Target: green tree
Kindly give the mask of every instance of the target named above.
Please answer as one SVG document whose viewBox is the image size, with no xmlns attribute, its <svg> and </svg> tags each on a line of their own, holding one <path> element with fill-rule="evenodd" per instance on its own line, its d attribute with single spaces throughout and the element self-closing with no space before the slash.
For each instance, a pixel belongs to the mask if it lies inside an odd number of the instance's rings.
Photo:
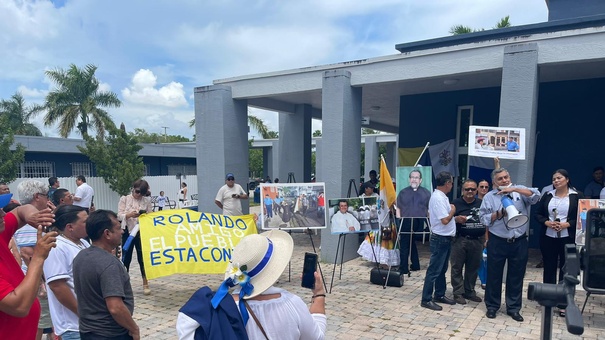
<svg viewBox="0 0 605 340">
<path fill-rule="evenodd" d="M 279 137 L 279 133 L 276 131 L 268 131 L 267 134 L 267 138 L 270 139 L 278 139 Z"/>
<path fill-rule="evenodd" d="M 11 130 L 7 128 L 3 128 L 3 133 L 0 133 L 0 182 L 8 183 L 14 181 L 17 177 L 20 164 L 24 162 L 25 148 L 22 144 L 17 144 L 15 150 L 11 152 L 10 148 L 14 142 L 14 136 Z M 5 118 L 0 116 L 0 126 L 7 126 L 5 122 Z"/>
<path fill-rule="evenodd" d="M 253 177 L 259 177 L 264 178 L 263 169 L 263 152 L 262 148 L 252 148 L 252 145 L 255 139 L 249 139 L 249 170 Z"/>
<path fill-rule="evenodd" d="M 133 132 L 127 133 L 134 138 L 139 143 L 165 143 L 188 142 L 192 141 L 188 138 L 184 137 L 180 135 L 164 135 L 157 133 L 148 133 L 145 129 L 139 128 L 135 128 Z"/>
<path fill-rule="evenodd" d="M 14 134 L 33 136 L 42 136 L 40 129 L 29 121 L 36 114 L 44 108 L 39 105 L 26 105 L 25 101 L 21 93 L 17 92 L 8 100 L 0 100 L 0 114 L 4 117 L 5 127 L 11 129 Z"/>
<path fill-rule="evenodd" d="M 90 159 L 95 165 L 98 175 L 102 177 L 109 185 L 111 189 L 121 195 L 127 195 L 130 191 L 131 186 L 134 181 L 141 178 L 144 174 L 145 168 L 142 157 L 138 156 L 138 152 L 142 149 L 134 137 L 126 133 L 122 124 L 122 128 L 110 127 L 107 128 L 108 135 L 105 139 L 103 136 L 92 137 L 85 134 L 84 139 L 86 143 L 84 147 L 78 146 L 78 149 Z"/>
<path fill-rule="evenodd" d="M 453 35 L 457 35 L 471 33 L 481 31 L 485 30 L 482 28 L 478 29 L 474 29 L 468 26 L 462 25 L 455 25 L 450 28 L 449 33 Z M 511 27 L 512 25 L 510 21 L 510 16 L 506 16 L 502 18 L 501 18 L 499 22 L 493 27 L 493 29 L 497 29 L 502 28 Z"/>
<path fill-rule="evenodd" d="M 99 90 L 99 82 L 95 75 L 97 67 L 90 64 L 81 69 L 72 63 L 67 70 L 59 68 L 52 70 L 46 71 L 46 76 L 58 86 L 47 95 L 45 106 L 47 113 L 44 119 L 44 125 L 50 126 L 59 121 L 59 134 L 65 138 L 76 128 L 84 138 L 88 133 L 88 129 L 92 127 L 97 133 L 98 138 L 104 136 L 105 130 L 115 126 L 108 112 L 102 108 L 118 107 L 122 104 L 115 93 Z"/>
<path fill-rule="evenodd" d="M 322 131 L 320 130 L 315 130 L 312 135 L 312 137 L 321 137 L 322 135 Z"/>
</svg>

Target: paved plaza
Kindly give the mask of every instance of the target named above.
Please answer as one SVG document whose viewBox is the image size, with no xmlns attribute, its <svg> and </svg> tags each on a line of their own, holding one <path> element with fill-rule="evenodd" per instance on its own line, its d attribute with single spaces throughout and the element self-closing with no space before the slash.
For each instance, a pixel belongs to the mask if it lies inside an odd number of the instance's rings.
<svg viewBox="0 0 605 340">
<path fill-rule="evenodd" d="M 540 339 L 542 307 L 535 302 L 525 299 L 528 282 L 541 282 L 542 270 L 534 267 L 541 257 L 536 249 L 530 250 L 530 260 L 525 281 L 524 303 L 521 313 L 526 321 L 519 323 L 507 316 L 503 306 L 494 320 L 485 317 L 486 309 L 484 303 L 469 302 L 465 305 L 443 305 L 443 311 L 435 312 L 420 307 L 421 290 L 429 256 L 428 244 L 419 244 L 421 271 L 413 272 L 410 278 L 406 276 L 404 286 L 400 288 L 376 286 L 369 282 L 370 263 L 359 258 L 346 262 L 342 269 L 342 279 L 338 278 L 339 268 L 337 268 L 332 293 L 327 295 L 326 306 L 328 322 L 327 339 L 334 339 L 498 339 Z M 142 339 L 176 339 L 175 324 L 178 310 L 198 288 L 207 285 L 215 290 L 222 281 L 221 275 L 175 275 L 150 281 L 152 294 L 148 296 L 143 295 L 141 277 L 135 264 L 131 275 L 135 298 L 135 310 L 134 317 L 141 329 Z M 593 296 L 589 298 L 583 317 L 585 330 L 582 336 L 573 336 L 566 331 L 564 318 L 553 316 L 553 339 L 605 339 L 605 296 Z M 309 235 L 301 233 L 293 233 L 295 247 L 291 265 L 291 282 L 287 270 L 276 285 L 299 295 L 306 301 L 311 302 L 311 291 L 300 287 L 300 277 L 303 265 L 302 260 L 306 251 L 312 251 Z M 322 263 L 323 274 L 329 287 L 333 264 Z M 575 301 L 580 307 L 587 295 L 579 286 Z M 316 245 L 320 245 L 320 236 L 314 234 L 313 238 Z M 448 273 L 448 296 L 452 296 Z M 483 296 L 483 290 L 477 285 L 478 296 Z"/>
</svg>

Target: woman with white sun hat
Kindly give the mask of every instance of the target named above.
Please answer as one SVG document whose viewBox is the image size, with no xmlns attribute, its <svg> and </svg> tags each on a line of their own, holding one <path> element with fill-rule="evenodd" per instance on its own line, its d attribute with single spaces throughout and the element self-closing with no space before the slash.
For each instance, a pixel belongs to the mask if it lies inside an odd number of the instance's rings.
<svg viewBox="0 0 605 340">
<path fill-rule="evenodd" d="M 213 310 L 222 310 L 229 314 L 228 309 L 234 300 L 238 308 L 249 339 L 324 339 L 326 327 L 325 304 L 325 292 L 321 275 L 315 271 L 315 287 L 312 291 L 312 299 L 309 308 L 300 297 L 285 290 L 272 286 L 279 278 L 290 261 L 293 250 L 293 240 L 289 234 L 280 230 L 272 230 L 261 234 L 255 234 L 244 237 L 233 250 L 231 260 L 225 275 L 225 279 L 215 294 L 207 290 L 203 293 L 207 298 L 213 294 L 211 301 Z M 177 324 L 177 331 L 186 315 L 199 314 L 200 304 L 207 305 L 198 300 L 195 304 L 189 302 L 181 310 Z M 229 296 L 229 287 L 236 287 L 232 294 L 233 300 Z M 186 333 L 179 329 L 179 336 Z M 189 337 L 181 336 L 183 340 Z"/>
</svg>

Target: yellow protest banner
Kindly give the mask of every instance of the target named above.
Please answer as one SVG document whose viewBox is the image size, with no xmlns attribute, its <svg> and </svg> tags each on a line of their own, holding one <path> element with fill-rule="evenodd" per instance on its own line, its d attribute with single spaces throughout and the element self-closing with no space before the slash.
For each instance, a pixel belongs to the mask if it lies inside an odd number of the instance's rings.
<svg viewBox="0 0 605 340">
<path fill-rule="evenodd" d="M 145 214 L 139 217 L 142 248 L 146 275 L 149 280 L 178 273 L 205 274 L 223 274 L 230 260 L 232 250 L 244 236 L 256 233 L 256 226 L 252 215 L 234 216 L 225 216 L 217 214 L 202 213 L 186 209 L 166 210 Z"/>
</svg>

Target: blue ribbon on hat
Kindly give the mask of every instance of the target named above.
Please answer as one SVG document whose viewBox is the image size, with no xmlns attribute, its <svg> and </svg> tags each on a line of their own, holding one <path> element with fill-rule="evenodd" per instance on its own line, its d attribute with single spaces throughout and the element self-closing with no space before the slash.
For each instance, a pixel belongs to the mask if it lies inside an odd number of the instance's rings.
<svg viewBox="0 0 605 340">
<path fill-rule="evenodd" d="M 267 265 L 273 253 L 274 246 L 271 240 L 267 238 L 268 242 L 268 248 L 262 260 L 251 270 L 247 272 L 242 272 L 242 274 L 246 275 L 246 279 L 239 283 L 236 282 L 230 277 L 223 281 L 211 301 L 213 308 L 216 309 L 224 297 L 228 294 L 229 288 L 233 287 L 239 284 L 241 288 L 239 295 L 239 307 L 244 325 L 246 325 L 249 319 L 249 315 L 244 303 L 244 297 L 251 294 L 255 287 L 250 283 L 250 279 L 259 274 Z"/>
</svg>

